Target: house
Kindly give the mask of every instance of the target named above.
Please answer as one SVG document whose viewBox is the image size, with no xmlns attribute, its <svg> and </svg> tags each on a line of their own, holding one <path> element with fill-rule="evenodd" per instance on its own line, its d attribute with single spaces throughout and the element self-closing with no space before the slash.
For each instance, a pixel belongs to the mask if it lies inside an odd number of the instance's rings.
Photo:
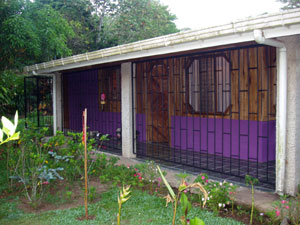
<svg viewBox="0 0 300 225">
<path fill-rule="evenodd" d="M 88 109 L 88 125 L 90 130 L 110 134 L 112 138 L 108 148 L 120 150 L 125 157 L 151 158 L 186 166 L 225 174 L 231 177 L 243 178 L 247 174 L 257 177 L 261 183 L 271 186 L 279 193 L 295 194 L 300 180 L 300 140 L 298 136 L 300 130 L 300 38 L 300 9 L 295 9 L 273 14 L 268 14 L 223 25 L 178 33 L 73 56 L 25 67 L 25 71 L 34 75 L 53 75 L 54 130 L 81 130 L 81 116 L 84 108 Z M 117 132 L 121 130 L 122 143 L 118 140 Z"/>
</svg>

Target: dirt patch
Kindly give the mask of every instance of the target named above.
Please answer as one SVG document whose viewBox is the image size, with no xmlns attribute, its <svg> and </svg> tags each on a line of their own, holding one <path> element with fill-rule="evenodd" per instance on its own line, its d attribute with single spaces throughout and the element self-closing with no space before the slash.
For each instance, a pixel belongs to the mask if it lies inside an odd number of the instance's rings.
<svg viewBox="0 0 300 225">
<path fill-rule="evenodd" d="M 226 212 L 224 211 L 220 211 L 218 215 L 221 217 L 227 218 L 231 218 L 235 220 L 239 221 L 245 224 L 250 224 L 250 213 L 248 213 L 238 214 L 237 212 L 233 213 L 230 211 Z M 261 219 L 260 221 L 254 214 L 252 225 L 257 225 L 266 224 L 266 223 L 268 224 L 270 223 L 267 223 L 268 219 L 266 216 L 261 216 L 260 215 Z"/>
<path fill-rule="evenodd" d="M 76 219 L 81 221 L 85 220 L 94 220 L 95 218 L 95 216 L 93 215 L 88 215 L 88 218 L 86 219 L 85 215 L 82 216 Z"/>
<path fill-rule="evenodd" d="M 19 203 L 18 208 L 28 213 L 39 213 L 52 210 L 56 210 L 67 209 L 85 205 L 84 204 L 84 182 L 77 182 L 70 185 L 60 180 L 55 187 L 52 187 L 49 191 L 49 195 L 45 196 L 45 200 L 43 201 L 35 208 L 31 205 L 27 198 L 23 197 L 21 198 Z M 95 179 L 94 179 L 89 182 L 89 187 L 95 187 L 95 191 L 92 203 L 100 199 L 100 194 L 108 190 L 110 186 L 106 184 L 102 184 Z"/>
</svg>

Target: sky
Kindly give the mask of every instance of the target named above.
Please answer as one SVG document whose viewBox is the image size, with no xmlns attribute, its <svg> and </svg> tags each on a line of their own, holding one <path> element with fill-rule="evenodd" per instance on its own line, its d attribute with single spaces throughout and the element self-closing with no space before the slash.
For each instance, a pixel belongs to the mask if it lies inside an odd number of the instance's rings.
<svg viewBox="0 0 300 225">
<path fill-rule="evenodd" d="M 244 19 L 248 17 L 254 17 L 266 13 L 271 13 L 278 12 L 285 5 L 275 0 L 160 0 L 161 3 L 169 6 L 169 10 L 177 16 L 176 24 L 179 29 L 185 28 L 189 28 L 194 29 L 207 27 L 216 25 L 220 25 L 228 23 L 233 22 L 240 19 Z"/>
</svg>

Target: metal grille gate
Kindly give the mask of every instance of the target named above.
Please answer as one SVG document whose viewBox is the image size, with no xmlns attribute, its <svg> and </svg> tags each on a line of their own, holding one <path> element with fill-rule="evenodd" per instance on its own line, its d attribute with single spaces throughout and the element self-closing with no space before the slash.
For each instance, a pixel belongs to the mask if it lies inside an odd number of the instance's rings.
<svg viewBox="0 0 300 225">
<path fill-rule="evenodd" d="M 40 76 L 33 76 L 29 77 L 24 78 L 25 114 L 26 122 L 26 126 L 30 124 L 36 127 L 49 127 L 49 134 L 53 134 L 53 111 L 52 96 L 53 88 L 52 81 L 52 77 Z"/>
<path fill-rule="evenodd" d="M 88 130 L 91 136 L 99 140 L 100 135 L 109 134 L 109 141 L 105 141 L 102 146 L 102 150 L 111 152 L 121 154 L 121 138 L 118 131 L 121 131 L 121 88 L 120 67 L 105 67 L 107 68 L 94 69 L 82 71 L 77 71 L 63 74 L 63 111 L 64 118 L 63 121 L 64 131 L 67 135 L 67 131 L 82 132 L 82 111 L 87 107 L 88 117 L 87 116 Z M 100 99 L 102 95 L 106 96 L 104 100 Z"/>
<path fill-rule="evenodd" d="M 159 160 L 176 167 L 184 166 L 185 169 L 191 169 L 196 172 L 201 171 L 212 172 L 224 178 L 243 179 L 247 173 L 258 178 L 263 186 L 274 189 L 275 180 L 275 158 L 276 94 L 276 49 L 271 47 L 256 45 L 246 47 L 157 59 L 133 63 L 134 108 L 133 109 L 135 122 L 134 126 L 137 131 L 135 151 L 138 157 Z"/>
</svg>

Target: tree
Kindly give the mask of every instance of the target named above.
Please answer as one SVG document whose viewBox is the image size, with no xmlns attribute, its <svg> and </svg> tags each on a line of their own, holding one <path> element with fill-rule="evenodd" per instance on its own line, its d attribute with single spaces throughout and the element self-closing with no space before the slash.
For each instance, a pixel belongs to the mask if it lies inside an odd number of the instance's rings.
<svg viewBox="0 0 300 225">
<path fill-rule="evenodd" d="M 167 7 L 160 4 L 158 0 L 72 0 L 34 0 L 39 4 L 43 6 L 47 5 L 60 12 L 69 23 L 73 29 L 76 35 L 68 40 L 68 47 L 76 54 L 82 53 L 88 51 L 100 49 L 144 39 L 158 36 L 176 32 L 178 31 L 173 21 L 176 19 L 176 16 L 170 13 Z"/>
<path fill-rule="evenodd" d="M 102 35 L 103 21 L 108 17 L 114 15 L 117 11 L 120 0 L 65 0 L 36 0 L 37 3 L 43 6 L 48 5 L 52 7 L 55 10 L 61 13 L 63 16 L 69 23 L 73 29 L 76 35 L 68 40 L 68 45 L 72 50 L 74 54 L 84 53 L 85 52 L 98 49 L 99 44 L 102 39 Z"/>
<path fill-rule="evenodd" d="M 0 49 L 1 53 L 0 58 L 0 71 L 3 70 L 15 68 L 21 68 L 25 65 L 36 63 L 44 61 L 48 61 L 55 58 L 64 57 L 72 53 L 67 44 L 67 39 L 74 34 L 67 21 L 55 10 L 47 6 L 41 7 L 34 2 L 22 0 L 12 0 L 8 1 L 2 1 L 0 5 Z"/>
<path fill-rule="evenodd" d="M 46 61 L 67 56 L 73 54 L 67 43 L 68 39 L 74 35 L 73 31 L 66 20 L 56 11 L 52 8 L 46 5 L 42 6 L 28 0 L 2 0 L 0 3 L 0 88 L 0 113 L 10 114 L 17 109 L 22 113 L 24 108 L 23 91 L 23 78 L 17 70 L 23 68 L 23 66 Z"/>
<path fill-rule="evenodd" d="M 105 18 L 104 22 L 104 26 L 102 31 L 103 39 L 102 37 L 101 47 L 108 47 L 136 41 L 159 36 L 174 33 L 178 31 L 174 22 L 176 16 L 170 13 L 167 6 L 161 5 L 159 1 L 155 0 L 123 0 L 119 2 L 119 6 L 118 11 L 115 15 Z"/>
<path fill-rule="evenodd" d="M 78 54 L 93 50 L 95 43 L 95 33 L 97 25 L 98 17 L 95 13 L 95 9 L 90 0 L 36 0 L 36 3 L 43 7 L 47 5 L 51 7 L 58 12 L 67 20 L 69 24 L 72 28 L 75 34 L 74 36 L 68 38 L 68 46 L 72 51 L 73 54 Z"/>
<path fill-rule="evenodd" d="M 300 6 L 300 0 L 279 0 L 282 2 L 288 4 L 282 8 L 284 9 L 288 9 L 299 8 Z"/>
<path fill-rule="evenodd" d="M 41 8 L 36 4 L 29 4 L 28 10 L 24 14 L 28 21 L 31 20 L 35 29 L 36 34 L 38 35 L 39 41 L 39 49 L 41 50 L 41 54 L 38 56 L 44 61 L 48 61 L 57 58 L 65 57 L 72 54 L 72 50 L 68 47 L 67 42 L 69 38 L 74 36 L 74 32 L 66 20 L 62 17 L 60 13 L 47 6 Z"/>
<path fill-rule="evenodd" d="M 93 3 L 95 7 L 95 11 L 98 17 L 97 30 L 96 28 L 97 33 L 95 42 L 96 46 L 99 45 L 102 39 L 102 30 L 105 19 L 107 17 L 115 15 L 120 7 L 120 1 L 122 0 L 116 1 L 118 0 L 93 0 Z"/>
<path fill-rule="evenodd" d="M 7 71 L 0 72 L 0 115 L 11 115 L 17 110 L 22 114 L 24 110 L 24 84 L 23 77 L 16 75 L 16 73 L 15 72 L 6 70 Z"/>
</svg>

